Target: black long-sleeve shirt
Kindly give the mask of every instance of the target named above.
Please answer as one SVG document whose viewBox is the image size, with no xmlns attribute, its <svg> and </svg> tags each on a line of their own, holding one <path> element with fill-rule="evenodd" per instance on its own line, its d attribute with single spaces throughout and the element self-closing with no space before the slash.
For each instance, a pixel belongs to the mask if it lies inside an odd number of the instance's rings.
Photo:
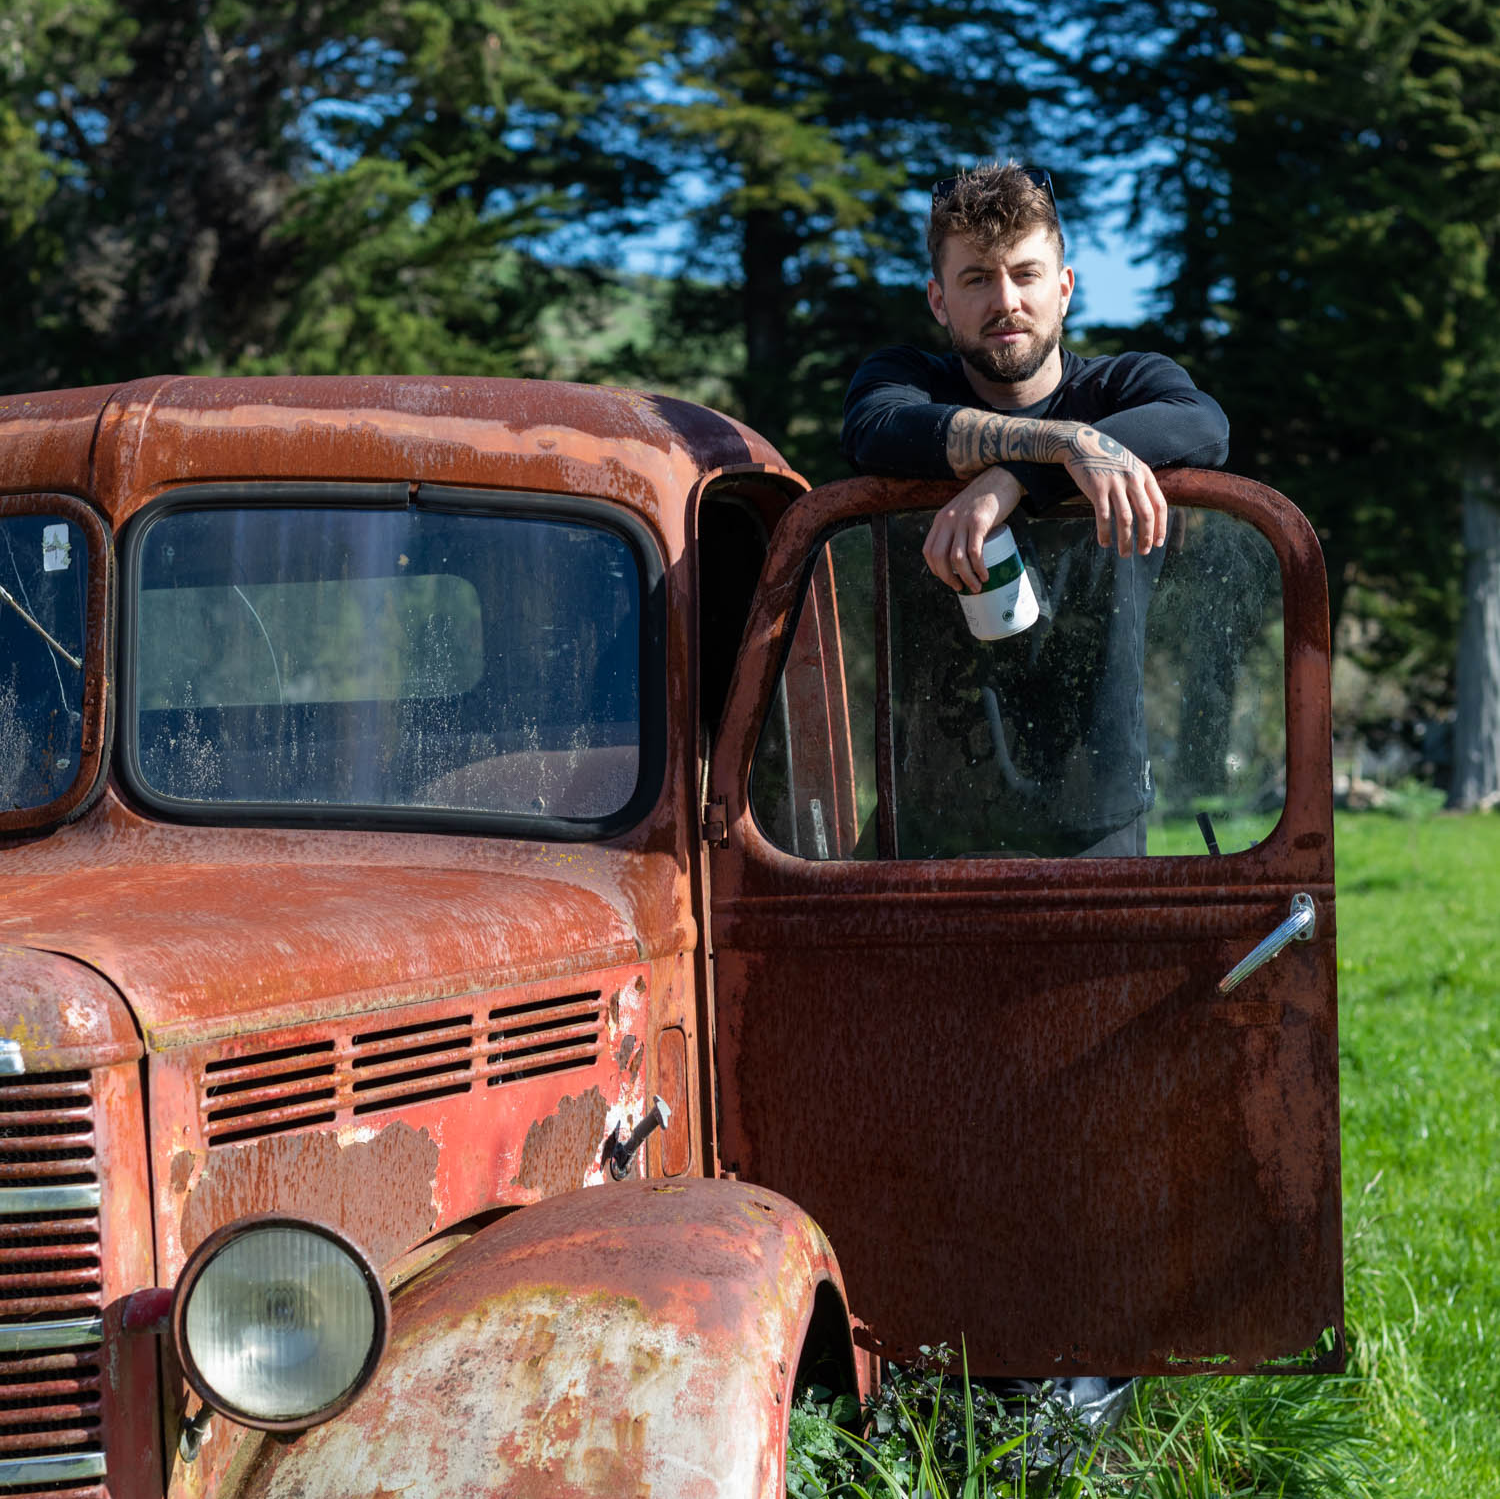
<svg viewBox="0 0 1500 1499">
<path fill-rule="evenodd" d="M 1129 353 L 1085 359 L 1070 350 L 1062 350 L 1062 381 L 1042 402 L 1000 413 L 1018 417 L 1085 422 L 1116 439 L 1147 465 L 1220 467 L 1228 453 L 1228 421 L 1218 403 L 1195 386 L 1186 372 L 1166 356 L 1154 353 Z M 969 385 L 958 354 L 936 355 L 908 345 L 882 349 L 862 363 L 847 392 L 841 449 L 860 471 L 916 478 L 954 477 L 947 455 L 947 433 L 956 412 L 965 407 L 994 412 Z M 1076 489 L 1063 464 L 1007 461 L 1004 465 L 1027 490 L 1022 504 L 1031 514 L 1041 513 Z"/>
</svg>

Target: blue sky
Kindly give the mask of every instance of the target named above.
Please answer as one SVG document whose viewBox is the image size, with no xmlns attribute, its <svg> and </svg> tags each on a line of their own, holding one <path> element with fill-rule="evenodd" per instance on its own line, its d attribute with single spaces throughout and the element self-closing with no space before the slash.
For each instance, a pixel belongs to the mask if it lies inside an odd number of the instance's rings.
<svg viewBox="0 0 1500 1499">
<path fill-rule="evenodd" d="M 1154 278 L 1150 267 L 1132 264 L 1132 257 L 1140 252 L 1138 243 L 1117 235 L 1102 235 L 1100 244 L 1086 241 L 1071 249 L 1070 258 L 1077 274 L 1078 288 L 1084 299 L 1078 320 L 1082 324 L 1134 325 L 1145 316 L 1147 299 Z"/>
<path fill-rule="evenodd" d="M 1069 262 L 1074 266 L 1082 299 L 1075 321 L 1082 326 L 1101 324 L 1128 326 L 1138 323 L 1144 316 L 1153 278 L 1151 267 L 1134 264 L 1143 243 L 1114 226 L 1100 225 L 1069 244 Z M 684 236 L 683 226 L 670 222 L 625 241 L 620 263 L 625 271 L 669 275 L 675 273 Z M 572 250 L 586 260 L 594 247 L 591 236 L 584 232 Z"/>
</svg>

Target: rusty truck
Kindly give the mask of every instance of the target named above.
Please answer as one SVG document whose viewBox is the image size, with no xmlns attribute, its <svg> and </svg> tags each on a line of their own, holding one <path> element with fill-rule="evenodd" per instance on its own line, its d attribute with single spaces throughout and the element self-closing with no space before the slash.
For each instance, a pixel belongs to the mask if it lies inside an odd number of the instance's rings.
<svg viewBox="0 0 1500 1499">
<path fill-rule="evenodd" d="M 954 485 L 854 477 L 811 489 L 768 442 L 735 420 L 682 400 L 624 390 L 488 378 L 164 378 L 0 400 L 0 1495 L 88 1499 L 378 1495 L 758 1496 L 782 1492 L 788 1415 L 801 1375 L 867 1395 L 882 1366 L 944 1340 L 981 1376 L 1067 1376 L 1336 1369 L 1343 1361 L 1328 614 L 1321 554 L 1309 522 L 1280 494 L 1219 472 L 1163 472 L 1172 525 L 1145 587 L 1126 594 L 1081 502 L 1021 524 L 1043 617 L 1014 640 L 979 642 L 919 561 L 922 531 Z M 1086 845 L 1122 775 L 1137 787 L 1146 854 L 1094 858 Z M 1101 642 L 1140 598 L 1132 685 L 1102 714 Z M 1137 718 L 1144 763 L 1094 730 Z"/>
</svg>

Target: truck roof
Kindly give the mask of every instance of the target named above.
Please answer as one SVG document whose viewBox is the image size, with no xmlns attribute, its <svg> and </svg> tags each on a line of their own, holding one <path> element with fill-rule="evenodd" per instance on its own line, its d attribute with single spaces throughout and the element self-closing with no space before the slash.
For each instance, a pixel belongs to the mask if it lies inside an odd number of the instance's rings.
<svg viewBox="0 0 1500 1499">
<path fill-rule="evenodd" d="M 808 487 L 769 442 L 735 419 L 685 400 L 624 389 L 534 380 L 436 376 L 212 377 L 159 376 L 118 385 L 0 397 L 0 492 L 55 490 L 92 498 L 117 526 L 163 488 L 183 483 L 283 480 L 396 481 L 585 494 L 621 501 L 659 522 L 675 511 L 696 483 L 719 474 L 763 475 L 785 496 Z"/>
</svg>

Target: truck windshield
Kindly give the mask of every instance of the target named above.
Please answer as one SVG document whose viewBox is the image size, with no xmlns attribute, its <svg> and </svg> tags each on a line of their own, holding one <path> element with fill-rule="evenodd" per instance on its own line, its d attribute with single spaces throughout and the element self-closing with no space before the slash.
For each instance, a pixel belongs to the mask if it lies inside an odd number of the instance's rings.
<svg viewBox="0 0 1500 1499">
<path fill-rule="evenodd" d="M 135 735 L 133 772 L 151 800 L 213 806 L 392 808 L 597 821 L 625 808 L 636 788 L 640 758 L 641 573 L 630 542 L 601 524 L 508 513 L 339 508 L 171 509 L 149 522 L 134 549 L 131 698 Z"/>
</svg>

